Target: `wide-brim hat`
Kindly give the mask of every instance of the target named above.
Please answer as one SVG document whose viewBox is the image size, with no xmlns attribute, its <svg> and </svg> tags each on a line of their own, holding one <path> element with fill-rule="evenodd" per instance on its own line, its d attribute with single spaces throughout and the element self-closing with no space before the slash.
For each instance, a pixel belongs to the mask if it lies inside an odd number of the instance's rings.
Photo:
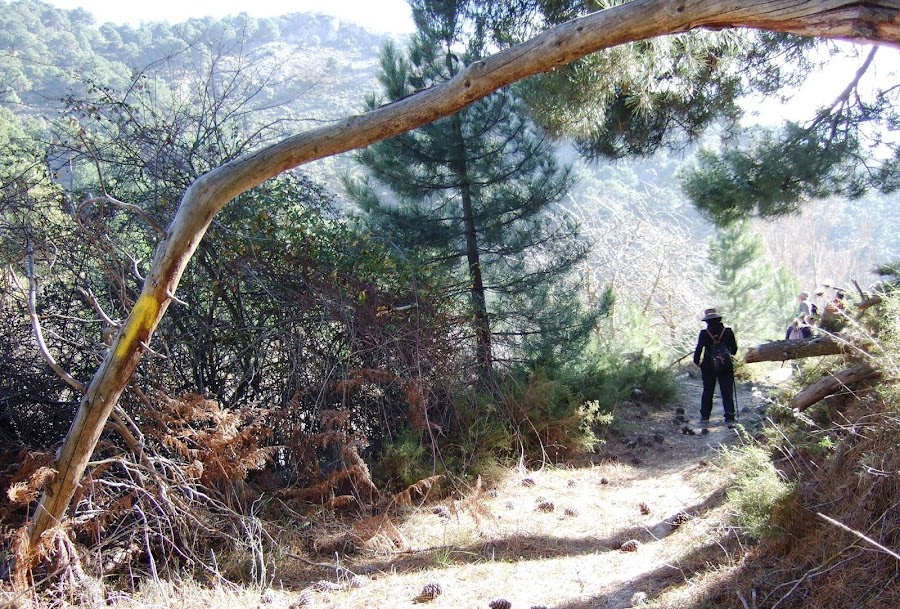
<svg viewBox="0 0 900 609">
<path fill-rule="evenodd" d="M 717 312 L 716 308 L 710 308 L 705 310 L 701 321 L 710 321 L 714 319 L 721 319 L 722 315 Z"/>
</svg>

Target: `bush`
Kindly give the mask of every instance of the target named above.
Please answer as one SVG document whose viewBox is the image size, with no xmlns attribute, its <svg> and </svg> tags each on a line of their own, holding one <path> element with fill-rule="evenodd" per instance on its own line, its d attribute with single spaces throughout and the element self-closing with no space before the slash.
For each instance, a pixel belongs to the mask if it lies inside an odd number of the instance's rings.
<svg viewBox="0 0 900 609">
<path fill-rule="evenodd" d="M 597 355 L 570 367 L 562 373 L 565 382 L 581 402 L 597 401 L 605 411 L 611 411 L 618 402 L 629 399 L 639 392 L 641 401 L 652 403 L 666 403 L 676 398 L 677 386 L 671 370 L 660 365 L 657 360 L 641 353 L 629 354 L 622 356 L 608 353 Z"/>
<path fill-rule="evenodd" d="M 747 535 L 759 540 L 772 530 L 771 516 L 776 505 L 790 497 L 794 486 L 784 481 L 774 467 L 765 451 L 753 444 L 733 448 L 723 447 L 723 453 L 726 466 L 735 471 L 736 477 L 727 494 L 727 502 L 731 509 L 736 523 Z"/>
<path fill-rule="evenodd" d="M 385 442 L 375 470 L 375 481 L 378 487 L 382 489 L 397 491 L 407 487 L 433 474 L 433 468 L 431 463 L 426 464 L 425 459 L 429 452 L 418 434 L 408 428 L 401 431 L 399 435 L 392 440 Z"/>
</svg>

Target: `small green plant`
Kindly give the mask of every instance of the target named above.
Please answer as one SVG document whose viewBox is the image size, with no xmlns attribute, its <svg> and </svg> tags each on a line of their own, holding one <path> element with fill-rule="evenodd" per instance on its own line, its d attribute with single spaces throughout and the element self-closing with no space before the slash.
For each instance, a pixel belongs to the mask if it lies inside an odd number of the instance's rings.
<svg viewBox="0 0 900 609">
<path fill-rule="evenodd" d="M 453 565 L 453 550 L 448 547 L 443 548 L 439 548 L 432 551 L 431 556 L 431 561 L 435 568 L 448 568 Z"/>
<path fill-rule="evenodd" d="M 613 413 L 603 411 L 599 401 L 595 400 L 594 401 L 586 402 L 581 405 L 578 410 L 578 414 L 580 418 L 580 429 L 583 436 L 583 441 L 587 449 L 603 442 L 597 434 L 597 431 L 601 428 L 608 429 L 613 423 L 615 418 Z"/>
<path fill-rule="evenodd" d="M 812 449 L 814 454 L 823 454 L 832 452 L 836 447 L 837 445 L 831 437 L 826 435 L 822 437 L 813 445 Z"/>
<path fill-rule="evenodd" d="M 771 529 L 771 515 L 776 504 L 788 497 L 793 490 L 793 486 L 783 480 L 771 462 L 767 453 L 756 445 L 745 445 L 733 448 L 723 447 L 723 455 L 726 466 L 735 471 L 736 477 L 727 494 L 727 502 L 733 513 L 736 525 L 748 535 L 756 539 L 762 539 Z"/>
<path fill-rule="evenodd" d="M 776 424 L 792 424 L 795 420 L 795 416 L 793 410 L 785 404 L 781 403 L 772 403 L 767 410 L 768 415 Z"/>
<path fill-rule="evenodd" d="M 425 465 L 426 448 L 423 444 L 420 437 L 408 428 L 401 431 L 395 439 L 386 443 L 384 447 L 375 470 L 376 480 L 382 488 L 395 489 L 401 489 L 409 486 L 433 474 L 430 464 Z"/>
</svg>

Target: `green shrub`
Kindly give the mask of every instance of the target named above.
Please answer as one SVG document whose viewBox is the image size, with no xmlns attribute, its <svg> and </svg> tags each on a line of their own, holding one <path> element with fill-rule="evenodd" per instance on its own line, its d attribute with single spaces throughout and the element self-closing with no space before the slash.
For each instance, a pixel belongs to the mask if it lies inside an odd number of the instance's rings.
<svg viewBox="0 0 900 609">
<path fill-rule="evenodd" d="M 426 458 L 430 453 L 418 434 L 408 428 L 401 431 L 399 435 L 392 440 L 385 443 L 374 471 L 375 482 L 381 488 L 392 491 L 401 490 L 435 473 L 430 459 L 426 464 Z"/>
<path fill-rule="evenodd" d="M 611 411 L 617 403 L 630 398 L 639 390 L 641 401 L 653 403 L 665 403 L 675 399 L 677 392 L 677 385 L 670 369 L 661 365 L 656 359 L 643 354 L 628 354 L 623 356 L 607 353 L 588 356 L 580 363 L 572 365 L 562 373 L 566 383 L 581 402 L 597 401 L 605 411 Z"/>
<path fill-rule="evenodd" d="M 562 381 L 549 378 L 543 370 L 528 374 L 525 378 L 509 377 L 501 384 L 498 394 L 498 401 L 517 443 L 530 459 L 540 459 L 547 457 L 555 461 L 568 457 L 585 446 L 582 430 L 582 417 L 579 411 L 580 404 L 568 386 Z"/>
<path fill-rule="evenodd" d="M 748 535 L 759 540 L 771 530 L 771 516 L 776 504 L 787 499 L 793 490 L 793 485 L 784 481 L 774 467 L 765 451 L 754 445 L 746 445 L 732 448 L 723 447 L 723 453 L 726 465 L 736 473 L 736 478 L 727 491 L 727 502 L 733 514 L 736 525 Z"/>
</svg>

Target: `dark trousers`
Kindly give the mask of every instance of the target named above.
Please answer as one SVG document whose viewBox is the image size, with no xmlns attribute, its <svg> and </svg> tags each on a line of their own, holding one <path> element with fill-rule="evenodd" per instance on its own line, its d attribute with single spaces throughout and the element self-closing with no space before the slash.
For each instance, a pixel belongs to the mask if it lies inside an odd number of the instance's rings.
<svg viewBox="0 0 900 609">
<path fill-rule="evenodd" d="M 733 371 L 729 371 L 716 375 L 710 367 L 701 368 L 703 384 L 703 390 L 701 398 L 701 418 L 705 420 L 709 419 L 711 415 L 715 387 L 718 380 L 724 408 L 725 421 L 735 421 L 734 386 L 734 376 Z"/>
</svg>

